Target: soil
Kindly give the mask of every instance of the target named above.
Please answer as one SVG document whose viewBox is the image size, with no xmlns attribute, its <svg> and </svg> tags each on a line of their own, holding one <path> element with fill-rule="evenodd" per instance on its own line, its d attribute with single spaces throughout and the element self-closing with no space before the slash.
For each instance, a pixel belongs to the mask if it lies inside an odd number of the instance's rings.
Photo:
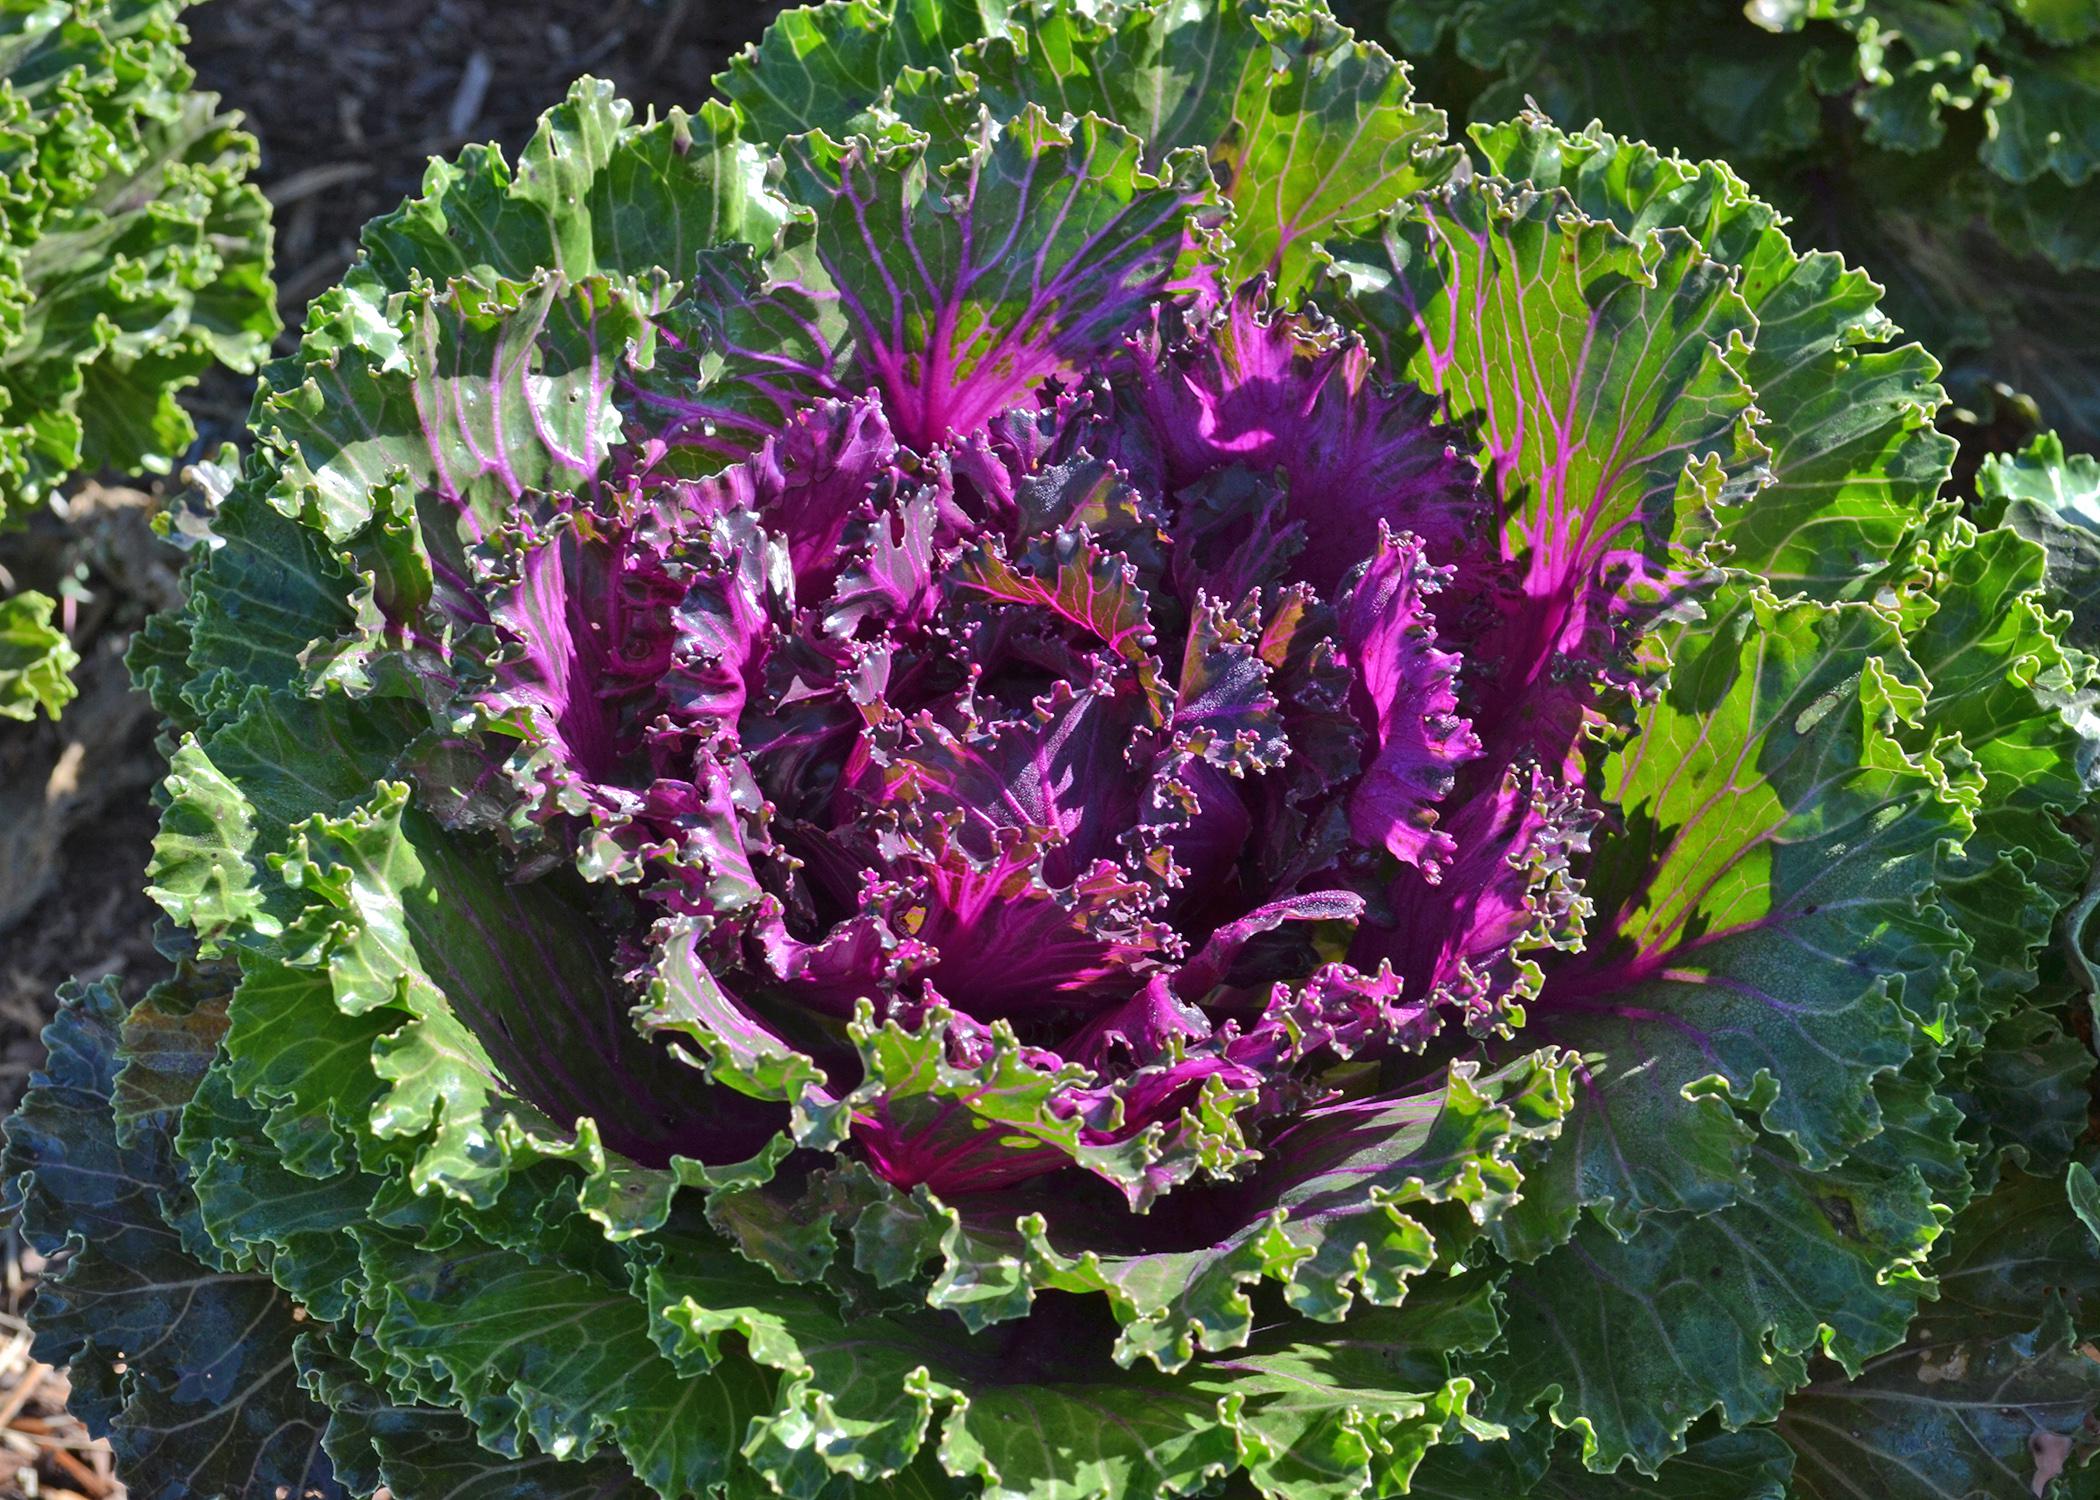
<svg viewBox="0 0 2100 1500">
<path fill-rule="evenodd" d="M 638 109 L 697 105 L 713 75 L 783 7 L 772 0 L 216 0 L 187 13 L 199 85 L 243 113 L 262 150 L 256 178 L 275 206 L 283 351 L 291 349 L 305 302 L 340 279 L 355 252 L 358 228 L 418 190 L 427 160 L 471 141 L 495 141 L 513 155 L 577 75 L 608 77 Z M 180 554 L 150 534 L 148 517 L 181 481 L 140 486 L 126 476 L 104 476 L 24 533 L 0 539 L 0 584 L 61 593 L 80 666 L 80 696 L 57 723 L 0 721 L 0 1113 L 11 1108 L 44 1054 L 38 1036 L 66 979 L 113 976 L 133 999 L 169 970 L 154 944 L 155 907 L 142 895 L 156 817 L 150 794 L 164 770 L 152 711 L 130 687 L 120 658 L 143 618 L 177 600 Z M 0 1257 L 0 1497 L 123 1497 L 106 1453 L 66 1414 L 64 1376 L 33 1361 L 20 1315 L 41 1265 L 8 1230 Z M 191 395 L 203 454 L 242 433 L 253 381 L 218 371 Z"/>
</svg>

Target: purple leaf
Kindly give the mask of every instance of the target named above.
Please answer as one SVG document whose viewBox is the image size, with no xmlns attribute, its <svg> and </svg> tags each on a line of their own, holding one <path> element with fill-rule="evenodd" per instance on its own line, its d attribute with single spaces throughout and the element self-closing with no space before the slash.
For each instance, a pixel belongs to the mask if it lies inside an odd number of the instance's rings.
<svg viewBox="0 0 2100 1500">
<path fill-rule="evenodd" d="M 1128 346 L 1137 397 L 1164 459 L 1166 483 L 1177 489 L 1227 466 L 1281 474 L 1289 498 L 1284 519 L 1306 524 L 1305 548 L 1294 564 L 1297 575 L 1330 592 L 1377 543 L 1379 525 L 1401 527 L 1421 535 L 1437 559 L 1452 558 L 1492 525 L 1490 511 L 1476 488 L 1473 467 L 1458 449 L 1459 433 L 1438 423 L 1434 401 L 1412 386 L 1386 387 L 1373 378 L 1371 357 L 1360 341 L 1321 321 L 1270 310 L 1260 281 L 1242 288 L 1214 318 L 1186 323 L 1165 315 Z"/>
<path fill-rule="evenodd" d="M 1425 563 L 1421 540 L 1411 535 L 1396 537 L 1381 524 L 1376 551 L 1340 605 L 1340 637 L 1354 673 L 1352 696 L 1367 734 L 1369 762 L 1349 801 L 1352 832 L 1359 845 L 1383 848 L 1434 883 L 1457 848 L 1449 833 L 1437 830 L 1435 805 L 1451 793 L 1459 767 L 1480 754 L 1480 745 L 1458 710 L 1455 684 L 1463 659 L 1436 647 L 1435 625 L 1425 601 L 1450 575 Z"/>
</svg>

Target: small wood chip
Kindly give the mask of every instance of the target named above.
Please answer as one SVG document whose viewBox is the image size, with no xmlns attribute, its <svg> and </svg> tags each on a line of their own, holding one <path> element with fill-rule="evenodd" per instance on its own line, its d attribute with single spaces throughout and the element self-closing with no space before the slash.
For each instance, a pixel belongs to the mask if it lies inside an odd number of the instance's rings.
<svg viewBox="0 0 2100 1500">
<path fill-rule="evenodd" d="M 51 1372 L 49 1366 L 33 1360 L 12 1389 L 0 1403 L 0 1428 L 10 1425 L 30 1399 L 36 1395 L 44 1380 Z"/>
<path fill-rule="evenodd" d="M 478 121 L 494 74 L 494 65 L 486 51 L 477 48 L 468 57 L 447 119 L 451 135 L 456 138 L 465 138 Z"/>
<path fill-rule="evenodd" d="M 374 167 L 369 162 L 341 161 L 314 165 L 295 172 L 264 189 L 265 195 L 279 212 L 292 204 L 346 183 L 360 180 L 372 174 Z"/>
</svg>

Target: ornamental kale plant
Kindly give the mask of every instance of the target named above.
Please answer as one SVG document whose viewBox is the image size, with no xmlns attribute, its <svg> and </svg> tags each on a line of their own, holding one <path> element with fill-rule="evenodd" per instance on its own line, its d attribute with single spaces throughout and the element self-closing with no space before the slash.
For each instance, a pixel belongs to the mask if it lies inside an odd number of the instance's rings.
<svg viewBox="0 0 2100 1500">
<path fill-rule="evenodd" d="M 255 145 L 208 95 L 192 91 L 193 77 L 181 54 L 183 0 L 0 0 L 0 400 L 0 530 L 18 524 L 79 470 L 167 471 L 195 435 L 175 396 L 214 362 L 253 370 L 279 328 L 269 270 L 268 205 L 244 177 L 255 161 Z M 71 647 L 50 623 L 53 600 L 27 591 L 0 595 L 0 717 L 29 718 L 40 705 L 53 716 L 73 696 Z"/>
<path fill-rule="evenodd" d="M 0 160 L 7 182 L 0 232 L 0 522 L 14 521 L 79 470 L 166 471 L 191 443 L 195 431 L 174 397 L 215 361 L 246 371 L 261 361 L 279 328 L 270 280 L 267 204 L 244 176 L 255 164 L 255 144 L 195 81 L 181 53 L 180 0 L 0 0 Z"/>
<path fill-rule="evenodd" d="M 186 937 L 183 973 L 128 1012 L 107 983 L 73 991 L 8 1145 L 31 1241 L 72 1255 L 37 1307 L 40 1338 L 148 1495 L 1142 1497 L 2063 1495 L 2082 1483 L 2100 1385 L 2100 1250 L 2069 1204 L 2092 1057 L 2067 1024 L 2087 971 L 2053 936 L 2086 887 L 2089 658 L 2051 602 L 2070 574 L 2008 502 L 1986 531 L 1947 502 L 1937 365 L 1881 315 L 1868 277 L 1790 239 L 1730 171 L 1526 116 L 1453 145 L 1396 63 L 1311 7 L 1249 3 L 1007 7 L 849 2 L 786 15 L 699 112 L 637 125 L 601 84 L 581 83 L 512 166 L 490 148 L 436 166 L 263 380 L 250 454 L 190 569 L 188 603 L 134 649 L 174 746 L 152 891 Z"/>
<path fill-rule="evenodd" d="M 1600 120 L 1608 127 L 1693 156 L 1722 156 L 1796 219 L 1795 235 L 1846 253 L 1887 284 L 1889 309 L 1906 328 L 1948 359 L 1957 395 L 1984 416 L 1996 402 L 1991 387 L 2011 387 L 2086 448 L 2100 443 L 2100 304 L 2093 291 L 2100 247 L 2100 8 L 2085 0 L 1644 0 L 1612 6 L 1553 0 L 1344 0 L 1336 8 L 1368 35 L 1383 35 L 1421 66 L 1424 95 L 1481 121 L 1504 120 L 1531 102 L 1566 126 Z"/>
</svg>

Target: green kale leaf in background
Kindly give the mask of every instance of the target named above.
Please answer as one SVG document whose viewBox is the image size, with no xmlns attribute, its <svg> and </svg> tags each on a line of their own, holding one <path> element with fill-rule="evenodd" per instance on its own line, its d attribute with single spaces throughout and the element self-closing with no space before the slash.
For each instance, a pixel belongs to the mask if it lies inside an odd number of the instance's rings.
<svg viewBox="0 0 2100 1500">
<path fill-rule="evenodd" d="M 1366 34 L 1383 34 L 1412 64 L 1423 96 L 1473 121 L 1502 121 L 1532 103 L 1571 129 L 1591 122 L 1692 158 L 1725 158 L 1759 193 L 1792 215 L 1794 239 L 1843 253 L 1887 286 L 1887 311 L 1947 363 L 1950 388 L 1977 420 L 1992 421 L 1996 387 L 2024 396 L 2078 448 L 2100 447 L 2100 56 L 2100 6 L 2084 0 L 1338 0 L 1337 11 Z"/>
<path fill-rule="evenodd" d="M 46 595 L 28 590 L 0 600 L 0 717 L 29 720 L 40 706 L 53 719 L 76 692 L 70 674 L 79 660 L 64 631 L 51 622 L 58 603 Z"/>
<path fill-rule="evenodd" d="M 196 93 L 181 53 L 183 0 L 0 0 L 0 382 L 0 524 L 13 523 L 81 471 L 166 472 L 193 440 L 193 427 L 175 397 L 215 361 L 245 371 L 260 362 L 279 327 L 270 279 L 268 205 L 245 177 L 255 162 L 255 146 L 209 95 Z"/>
</svg>

